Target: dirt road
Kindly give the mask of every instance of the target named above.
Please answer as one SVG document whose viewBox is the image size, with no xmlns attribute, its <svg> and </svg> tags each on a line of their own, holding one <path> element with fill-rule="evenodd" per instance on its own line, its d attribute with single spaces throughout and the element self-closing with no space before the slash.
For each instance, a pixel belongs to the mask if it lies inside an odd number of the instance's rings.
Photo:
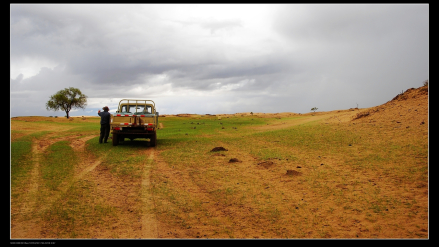
<svg viewBox="0 0 439 247">
<path fill-rule="evenodd" d="M 19 208 L 13 208 L 11 215 L 11 239 L 58 238 L 60 234 L 51 229 L 51 223 L 42 218 L 59 204 L 65 201 L 70 189 L 80 183 L 91 182 L 97 186 L 93 194 L 98 198 L 94 203 L 99 203 L 103 200 L 120 210 L 117 217 L 113 217 L 107 221 L 118 235 L 111 231 L 100 229 L 91 234 L 91 238 L 111 238 L 116 236 L 120 238 L 157 238 L 157 225 L 153 209 L 153 203 L 151 194 L 149 177 L 154 157 L 154 149 L 146 149 L 145 154 L 148 158 L 140 181 L 123 181 L 112 175 L 106 167 L 102 165 L 102 160 L 85 153 L 85 142 L 97 136 L 86 136 L 79 138 L 74 136 L 51 139 L 52 135 L 48 135 L 39 140 L 35 139 L 32 145 L 33 168 L 30 174 L 29 185 L 24 195 L 23 202 Z M 50 145 L 66 139 L 78 155 L 80 161 L 75 166 L 75 174 L 71 179 L 62 183 L 56 191 L 50 191 L 51 197 L 41 198 L 41 194 L 50 193 L 41 184 L 41 159 Z M 136 188 L 141 181 L 142 204 L 137 203 L 137 193 Z M 141 221 L 135 219 L 137 211 L 140 211 Z M 76 234 L 82 235 L 81 231 Z"/>
</svg>

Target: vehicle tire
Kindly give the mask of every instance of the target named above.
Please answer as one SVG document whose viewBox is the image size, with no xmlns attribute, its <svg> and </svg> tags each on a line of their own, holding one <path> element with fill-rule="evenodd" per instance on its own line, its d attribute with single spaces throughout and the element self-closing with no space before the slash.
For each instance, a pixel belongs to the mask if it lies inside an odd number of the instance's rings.
<svg viewBox="0 0 439 247">
<path fill-rule="evenodd" d="M 117 134 L 113 134 L 112 143 L 113 146 L 117 146 L 119 141 L 118 135 Z"/>
<path fill-rule="evenodd" d="M 155 132 L 150 138 L 150 145 L 151 147 L 155 147 L 156 145 L 156 143 L 157 137 Z"/>
</svg>

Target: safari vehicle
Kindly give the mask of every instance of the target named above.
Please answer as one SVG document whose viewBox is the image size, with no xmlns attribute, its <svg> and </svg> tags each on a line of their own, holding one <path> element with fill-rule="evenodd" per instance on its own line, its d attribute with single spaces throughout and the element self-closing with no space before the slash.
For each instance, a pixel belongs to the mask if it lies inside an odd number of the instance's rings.
<svg viewBox="0 0 439 247">
<path fill-rule="evenodd" d="M 156 142 L 157 138 L 156 133 L 158 125 L 158 119 L 159 113 L 156 112 L 155 103 L 151 100 L 129 99 L 122 99 L 115 114 L 113 114 L 111 119 L 112 141 L 113 146 L 116 146 L 127 138 L 131 140 L 138 138 L 146 138 L 150 140 L 150 146 L 156 146 Z"/>
</svg>

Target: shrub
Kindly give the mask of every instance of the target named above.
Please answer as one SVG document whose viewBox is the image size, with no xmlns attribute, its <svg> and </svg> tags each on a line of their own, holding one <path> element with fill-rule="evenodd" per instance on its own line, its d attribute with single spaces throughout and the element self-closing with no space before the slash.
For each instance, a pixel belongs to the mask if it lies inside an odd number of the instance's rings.
<svg viewBox="0 0 439 247">
<path fill-rule="evenodd" d="M 369 114 L 370 116 L 370 112 L 366 111 L 367 112 L 361 112 L 357 113 L 355 117 L 352 119 L 354 120 L 364 117 L 368 116 Z"/>
<path fill-rule="evenodd" d="M 428 86 L 428 80 L 426 80 L 423 82 L 423 86 Z"/>
</svg>

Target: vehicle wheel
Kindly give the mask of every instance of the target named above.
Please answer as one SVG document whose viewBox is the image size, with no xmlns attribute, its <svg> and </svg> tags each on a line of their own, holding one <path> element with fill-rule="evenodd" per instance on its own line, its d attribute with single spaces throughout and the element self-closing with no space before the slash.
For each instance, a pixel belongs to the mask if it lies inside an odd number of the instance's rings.
<svg viewBox="0 0 439 247">
<path fill-rule="evenodd" d="M 156 139 L 157 141 L 156 133 L 154 133 L 150 138 L 150 145 L 151 147 L 155 147 L 156 145 Z"/>
<path fill-rule="evenodd" d="M 112 143 L 113 146 L 117 146 L 118 144 L 119 139 L 117 134 L 113 134 Z"/>
</svg>

